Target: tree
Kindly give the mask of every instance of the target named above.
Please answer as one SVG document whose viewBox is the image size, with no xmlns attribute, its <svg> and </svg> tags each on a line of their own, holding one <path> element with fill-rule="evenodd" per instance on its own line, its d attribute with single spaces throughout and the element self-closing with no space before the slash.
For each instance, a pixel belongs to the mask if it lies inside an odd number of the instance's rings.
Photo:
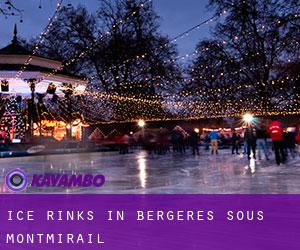
<svg viewBox="0 0 300 250">
<path fill-rule="evenodd" d="M 170 44 L 168 38 L 161 35 L 158 31 L 158 17 L 154 11 L 152 5 L 148 2 L 143 4 L 135 0 L 120 0 L 113 3 L 110 1 L 105 1 L 98 13 L 98 17 L 102 20 L 102 29 L 109 31 L 111 35 L 106 42 L 106 46 L 99 51 L 97 64 L 102 70 L 97 74 L 102 84 L 106 90 L 132 94 L 139 94 L 143 93 L 149 95 L 154 94 L 156 89 L 160 86 L 164 86 L 163 81 L 179 80 L 180 74 L 178 67 L 173 60 L 177 54 L 174 45 Z M 109 79 L 113 79 L 112 86 Z"/>
<path fill-rule="evenodd" d="M 10 0 L 1 0 L 0 3 L 0 14 L 6 17 L 7 18 L 9 16 L 21 16 L 22 14 L 22 10 L 21 10 L 15 5 L 14 1 Z"/>
<path fill-rule="evenodd" d="M 237 96 L 237 90 L 240 79 L 239 74 L 235 74 L 239 71 L 239 65 L 236 64 L 233 57 L 226 51 L 224 44 L 217 40 L 206 40 L 199 43 L 196 48 L 197 53 L 197 57 L 193 62 L 193 66 L 188 70 L 191 77 L 190 82 L 185 88 L 186 93 L 193 93 L 195 103 L 199 101 L 205 104 L 202 109 L 198 109 L 198 115 L 219 115 L 224 114 L 224 108 L 227 102 L 234 101 Z"/>
<path fill-rule="evenodd" d="M 117 120 L 140 118 L 139 113 L 148 113 L 152 117 L 157 111 L 160 115 L 163 111 L 159 103 L 160 99 L 157 92 L 175 90 L 174 85 L 180 81 L 181 73 L 175 59 L 177 54 L 175 46 L 170 43 L 168 38 L 159 33 L 158 17 L 154 11 L 151 3 L 134 0 L 119 0 L 115 1 L 103 1 L 96 14 L 90 14 L 83 6 L 73 7 L 64 7 L 46 38 L 42 54 L 47 56 L 54 57 L 64 61 L 67 70 L 78 75 L 84 75 L 90 77 L 91 83 L 88 92 L 105 93 L 115 96 L 109 99 L 114 102 L 114 110 Z M 127 100 L 138 99 L 134 101 L 134 105 Z"/>
<path fill-rule="evenodd" d="M 213 41 L 204 41 L 198 44 L 197 48 L 200 52 L 197 59 L 191 65 L 191 74 L 193 85 L 203 91 L 204 87 L 210 84 L 209 88 L 215 93 L 217 88 L 221 89 L 220 93 L 225 93 L 229 100 L 233 97 L 237 100 L 233 102 L 235 106 L 240 105 L 239 109 L 245 106 L 251 107 L 256 106 L 257 111 L 269 111 L 282 108 L 287 105 L 286 98 L 290 98 L 290 94 L 294 95 L 293 91 L 296 82 L 285 79 L 287 74 L 283 74 L 278 70 L 282 64 L 296 60 L 299 55 L 299 33 L 300 17 L 299 12 L 300 0 L 245 0 L 241 1 L 233 0 L 210 0 L 210 6 L 217 14 L 226 10 L 227 15 L 218 22 L 213 32 Z M 215 102 L 223 102 L 222 98 L 215 98 Z M 199 64 L 204 66 L 199 68 Z M 215 94 L 209 96 L 213 98 Z"/>
</svg>

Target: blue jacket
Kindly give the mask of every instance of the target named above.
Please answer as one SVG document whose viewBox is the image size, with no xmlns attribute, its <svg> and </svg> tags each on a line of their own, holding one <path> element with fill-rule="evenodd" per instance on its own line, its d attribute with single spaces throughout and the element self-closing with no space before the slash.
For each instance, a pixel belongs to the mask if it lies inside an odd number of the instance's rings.
<svg viewBox="0 0 300 250">
<path fill-rule="evenodd" d="M 218 132 L 216 131 L 211 131 L 210 134 L 210 139 L 213 140 L 217 140 L 218 138 Z"/>
</svg>

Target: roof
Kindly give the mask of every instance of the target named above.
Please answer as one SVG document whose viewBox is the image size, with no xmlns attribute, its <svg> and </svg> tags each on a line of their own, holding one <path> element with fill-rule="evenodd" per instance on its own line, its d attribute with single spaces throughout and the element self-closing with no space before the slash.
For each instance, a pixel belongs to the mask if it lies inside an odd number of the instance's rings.
<svg viewBox="0 0 300 250">
<path fill-rule="evenodd" d="M 56 74 L 59 74 L 74 78 L 74 79 L 83 80 L 83 78 L 70 73 L 61 68 L 62 63 L 56 60 L 51 59 L 41 56 L 37 55 L 33 56 L 30 51 L 29 51 L 23 46 L 22 46 L 17 37 L 17 29 L 16 24 L 14 27 L 13 38 L 10 44 L 0 50 L 0 55 L 4 55 L 0 59 L 0 70 L 9 71 L 20 71 L 24 66 L 24 56 L 31 56 L 32 58 L 31 62 L 26 66 L 26 71 L 39 71 L 45 73 L 50 73 L 56 70 Z"/>
<path fill-rule="evenodd" d="M 25 48 L 21 45 L 17 38 L 17 28 L 15 24 L 14 29 L 14 35 L 12 40 L 10 44 L 7 46 L 1 49 L 0 50 L 0 54 L 11 55 L 30 55 L 30 52 Z"/>
<path fill-rule="evenodd" d="M 13 41 L 12 43 L 5 47 L 1 49 L 0 50 L 0 54 L 11 55 L 30 55 L 30 52 L 22 46 L 20 44 L 18 41 Z"/>
<path fill-rule="evenodd" d="M 18 71 L 22 70 L 23 65 L 19 64 L 1 64 L 0 62 L 0 71 Z M 29 71 L 38 71 L 44 73 L 51 73 L 55 72 L 51 69 L 34 65 L 28 65 L 26 68 L 26 72 Z M 75 79 L 79 79 L 83 80 L 84 78 L 79 76 L 75 76 L 75 75 L 65 71 L 66 70 L 59 70 L 54 74 L 59 74 L 74 78 Z"/>
<path fill-rule="evenodd" d="M 14 33 L 13 38 L 10 44 L 0 50 L 0 55 L 18 55 L 33 56 L 31 51 L 24 47 L 18 39 L 17 34 L 17 28 L 15 24 L 14 29 Z M 34 56 L 37 57 L 47 59 L 52 61 L 59 62 L 59 61 L 49 58 L 39 55 Z"/>
</svg>

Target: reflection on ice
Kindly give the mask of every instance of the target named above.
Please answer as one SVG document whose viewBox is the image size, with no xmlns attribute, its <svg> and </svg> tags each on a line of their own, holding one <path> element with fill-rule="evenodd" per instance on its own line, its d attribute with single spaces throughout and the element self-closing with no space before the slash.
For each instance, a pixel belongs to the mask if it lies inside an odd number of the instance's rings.
<svg viewBox="0 0 300 250">
<path fill-rule="evenodd" d="M 251 173 L 254 174 L 255 172 L 255 159 L 251 158 L 249 164 Z"/>
<path fill-rule="evenodd" d="M 146 176 L 147 178 L 146 169 L 146 152 L 142 151 L 140 152 L 139 152 L 136 158 L 137 158 L 139 173 L 140 183 L 142 188 L 145 188 L 146 186 Z"/>
</svg>

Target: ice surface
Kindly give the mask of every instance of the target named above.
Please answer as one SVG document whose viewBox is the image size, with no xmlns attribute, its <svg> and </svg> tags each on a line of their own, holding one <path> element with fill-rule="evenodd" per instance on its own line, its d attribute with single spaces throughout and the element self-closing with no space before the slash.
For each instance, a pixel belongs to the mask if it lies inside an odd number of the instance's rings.
<svg viewBox="0 0 300 250">
<path fill-rule="evenodd" d="M 20 168 L 26 171 L 28 175 L 49 173 L 86 174 L 103 174 L 106 178 L 106 184 L 101 188 L 54 188 L 44 187 L 39 189 L 35 188 L 27 188 L 26 193 L 104 193 L 134 193 L 138 194 L 155 193 L 204 193 L 208 194 L 227 193 L 300 193 L 300 158 L 291 159 L 284 165 L 276 166 L 273 154 L 270 161 L 252 159 L 249 163 L 244 155 L 232 155 L 230 150 L 220 150 L 219 155 L 213 156 L 207 151 L 201 150 L 200 156 L 194 156 L 189 152 L 183 155 L 176 153 L 169 153 L 165 155 L 150 155 L 144 151 L 136 150 L 126 155 L 120 155 L 116 152 L 102 153 L 93 153 L 58 155 L 0 159 L 1 172 L 0 193 L 9 193 L 4 181 L 5 172 L 13 168 Z"/>
</svg>

